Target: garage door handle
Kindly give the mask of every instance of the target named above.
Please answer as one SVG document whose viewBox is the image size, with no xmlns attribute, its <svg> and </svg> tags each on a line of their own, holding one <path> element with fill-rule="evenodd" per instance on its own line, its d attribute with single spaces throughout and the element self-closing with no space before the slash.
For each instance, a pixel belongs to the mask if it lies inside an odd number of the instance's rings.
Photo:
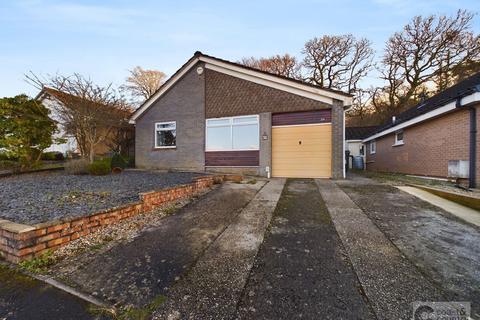
<svg viewBox="0 0 480 320">
<path fill-rule="evenodd" d="M 303 144 L 302 143 L 302 141 L 299 141 L 299 145 Z"/>
</svg>

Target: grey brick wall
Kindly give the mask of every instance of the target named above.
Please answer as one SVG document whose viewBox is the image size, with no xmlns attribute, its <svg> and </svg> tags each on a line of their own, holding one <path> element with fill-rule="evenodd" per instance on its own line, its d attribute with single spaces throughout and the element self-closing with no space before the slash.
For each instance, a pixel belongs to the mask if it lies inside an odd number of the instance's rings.
<svg viewBox="0 0 480 320">
<path fill-rule="evenodd" d="M 344 159 L 344 154 L 343 150 L 344 142 L 344 115 L 343 102 L 334 99 L 334 106 L 332 109 L 332 179 L 343 179 Z"/>
<path fill-rule="evenodd" d="M 135 148 L 136 166 L 140 168 L 171 169 L 204 171 L 205 131 L 205 73 L 198 75 L 195 66 L 136 121 L 136 143 Z M 176 121 L 177 129 L 177 149 L 154 149 L 154 123 L 164 121 Z"/>
<path fill-rule="evenodd" d="M 260 140 L 259 171 L 260 176 L 267 176 L 266 169 L 267 165 L 270 169 L 270 174 L 272 169 L 272 139 L 271 135 L 272 127 L 272 113 L 261 113 L 259 117 L 260 135 Z M 262 137 L 265 133 L 268 138 L 264 141 Z"/>
<path fill-rule="evenodd" d="M 297 95 L 241 79 L 208 69 L 206 71 L 206 117 L 210 118 L 240 115 L 257 114 L 267 112 L 282 112 L 305 111 L 324 109 L 329 109 L 331 106 L 322 102 L 310 99 Z"/>
</svg>

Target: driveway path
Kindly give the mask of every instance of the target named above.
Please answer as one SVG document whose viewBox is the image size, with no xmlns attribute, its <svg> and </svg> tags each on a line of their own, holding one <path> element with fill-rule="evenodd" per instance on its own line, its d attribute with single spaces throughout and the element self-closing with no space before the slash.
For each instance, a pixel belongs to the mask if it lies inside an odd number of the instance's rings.
<svg viewBox="0 0 480 320">
<path fill-rule="evenodd" d="M 50 286 L 44 283 L 19 273 L 1 264 L 0 265 L 0 319 L 11 320 L 22 320 L 26 319 L 33 320 L 60 319 L 68 320 L 73 319 L 84 320 L 91 319 L 97 318 L 88 311 L 91 306 L 86 302 L 63 291 Z"/>
<path fill-rule="evenodd" d="M 375 319 L 361 292 L 360 285 L 349 263 L 344 249 L 332 223 L 324 203 L 313 180 L 293 180 L 289 179 L 275 211 L 270 228 L 261 247 L 239 304 L 236 317 L 243 319 Z"/>
<path fill-rule="evenodd" d="M 337 184 L 373 222 L 395 245 L 408 260 L 415 265 L 440 288 L 448 301 L 471 301 L 473 317 L 480 320 L 480 228 L 468 224 L 445 211 L 399 189 L 359 176 L 352 176 L 350 180 L 338 181 Z"/>
<path fill-rule="evenodd" d="M 259 248 L 264 238 L 265 230 L 269 224 L 285 183 L 285 179 L 272 179 L 259 191 L 255 197 L 242 211 L 206 251 L 191 270 L 177 282 L 168 295 L 166 301 L 155 313 L 155 319 L 227 319 L 232 317 Z"/>
<path fill-rule="evenodd" d="M 212 191 L 182 208 L 172 216 L 166 217 L 160 226 L 145 232 L 130 242 L 117 245 L 110 250 L 99 254 L 89 261 L 80 261 L 61 279 L 67 283 L 112 304 L 119 303 L 123 305 L 131 304 L 137 307 L 144 306 L 156 299 L 168 294 L 169 290 L 182 274 L 187 272 L 208 247 L 225 229 L 235 218 L 245 205 L 247 205 L 264 183 L 260 181 L 255 184 L 243 184 L 227 183 Z"/>
<path fill-rule="evenodd" d="M 410 319 L 412 315 L 411 303 L 415 301 L 443 301 L 440 291 L 412 265 L 364 213 L 334 182 L 327 180 L 317 180 L 320 192 L 325 201 L 336 228 L 345 246 L 354 268 L 369 300 L 373 307 L 378 319 Z"/>
</svg>

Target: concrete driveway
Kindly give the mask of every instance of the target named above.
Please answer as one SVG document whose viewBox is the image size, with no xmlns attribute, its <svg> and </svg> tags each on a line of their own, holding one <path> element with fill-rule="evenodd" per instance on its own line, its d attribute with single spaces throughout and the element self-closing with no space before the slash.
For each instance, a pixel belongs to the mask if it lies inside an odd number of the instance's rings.
<svg viewBox="0 0 480 320">
<path fill-rule="evenodd" d="M 444 300 L 451 301 L 470 301 L 472 308 L 472 316 L 480 319 L 480 229 L 461 220 L 445 211 L 418 198 L 389 185 L 379 183 L 363 177 L 353 175 L 349 180 L 338 181 L 337 184 L 399 251 L 414 266 L 429 280 L 437 287 Z"/>
<path fill-rule="evenodd" d="M 478 314 L 480 279 L 479 230 L 420 200 L 395 188 L 359 177 L 343 181 L 300 179 L 275 179 L 248 184 L 227 183 L 194 201 L 164 219 L 161 225 L 143 232 L 136 238 L 84 259 L 81 255 L 74 265 L 57 265 L 51 272 L 66 283 L 118 307 L 131 305 L 145 319 L 391 319 L 411 319 L 413 301 L 471 301 L 475 318 Z M 77 300 L 59 295 L 44 303 L 54 314 L 60 305 L 75 313 L 86 306 Z M 91 318 L 85 311 L 79 318 Z"/>
</svg>

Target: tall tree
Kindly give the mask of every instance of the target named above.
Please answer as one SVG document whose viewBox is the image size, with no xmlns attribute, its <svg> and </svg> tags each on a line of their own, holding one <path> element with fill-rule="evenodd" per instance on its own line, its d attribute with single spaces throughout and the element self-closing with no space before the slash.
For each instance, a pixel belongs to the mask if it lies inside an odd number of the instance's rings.
<svg viewBox="0 0 480 320">
<path fill-rule="evenodd" d="M 34 75 L 26 77 L 32 82 L 43 89 L 46 88 L 50 91 L 54 90 L 55 98 L 61 102 L 54 105 L 55 110 L 66 133 L 74 136 L 82 156 L 92 162 L 94 161 L 96 149 L 100 144 L 108 144 L 118 130 L 123 130 L 128 124 L 128 119 L 131 113 L 131 109 L 122 96 L 117 91 L 113 89 L 111 84 L 106 86 L 96 85 L 93 81 L 78 74 L 70 76 L 55 75 L 44 81 Z"/>
<path fill-rule="evenodd" d="M 365 38 L 358 39 L 349 33 L 348 35 L 330 36 L 327 35 L 320 38 L 314 38 L 306 42 L 303 50 L 304 58 L 303 63 L 306 73 L 306 80 L 310 82 L 326 88 L 332 88 L 342 90 L 351 93 L 355 93 L 360 82 L 372 68 L 374 52 L 371 46 L 371 42 Z"/>
<path fill-rule="evenodd" d="M 245 58 L 241 59 L 240 63 L 244 65 L 264 71 L 279 75 L 296 79 L 300 79 L 301 77 L 300 68 L 301 70 L 301 65 L 295 57 L 290 55 L 287 53 L 283 55 L 276 55 L 266 58 L 257 58 L 253 57 Z"/>
<path fill-rule="evenodd" d="M 19 95 L 12 98 L 6 98 L 0 99 L 0 149 L 8 155 L 19 159 L 22 169 L 28 168 L 34 166 L 39 162 L 42 152 L 54 142 L 53 135 L 56 130 L 56 124 L 53 120 L 49 118 L 49 110 L 44 106 L 33 99 L 29 99 L 26 95 Z"/>
<path fill-rule="evenodd" d="M 456 81 L 452 73 L 467 61 L 478 61 L 480 44 L 479 37 L 472 32 L 470 24 L 474 15 L 464 10 L 459 10 L 453 17 L 431 15 L 426 17 L 417 16 L 400 32 L 396 32 L 387 42 L 380 70 L 382 79 L 386 80 L 386 85 L 376 91 L 373 103 L 379 106 L 383 104 L 389 109 L 390 113 L 398 111 L 418 102 L 420 94 L 424 93 L 431 82 L 439 92 L 450 86 Z"/>
<path fill-rule="evenodd" d="M 129 71 L 130 75 L 127 77 L 126 82 L 121 88 L 126 91 L 140 104 L 151 97 L 160 87 L 165 81 L 166 77 L 165 73 L 155 70 L 147 70 L 138 66 Z"/>
</svg>

